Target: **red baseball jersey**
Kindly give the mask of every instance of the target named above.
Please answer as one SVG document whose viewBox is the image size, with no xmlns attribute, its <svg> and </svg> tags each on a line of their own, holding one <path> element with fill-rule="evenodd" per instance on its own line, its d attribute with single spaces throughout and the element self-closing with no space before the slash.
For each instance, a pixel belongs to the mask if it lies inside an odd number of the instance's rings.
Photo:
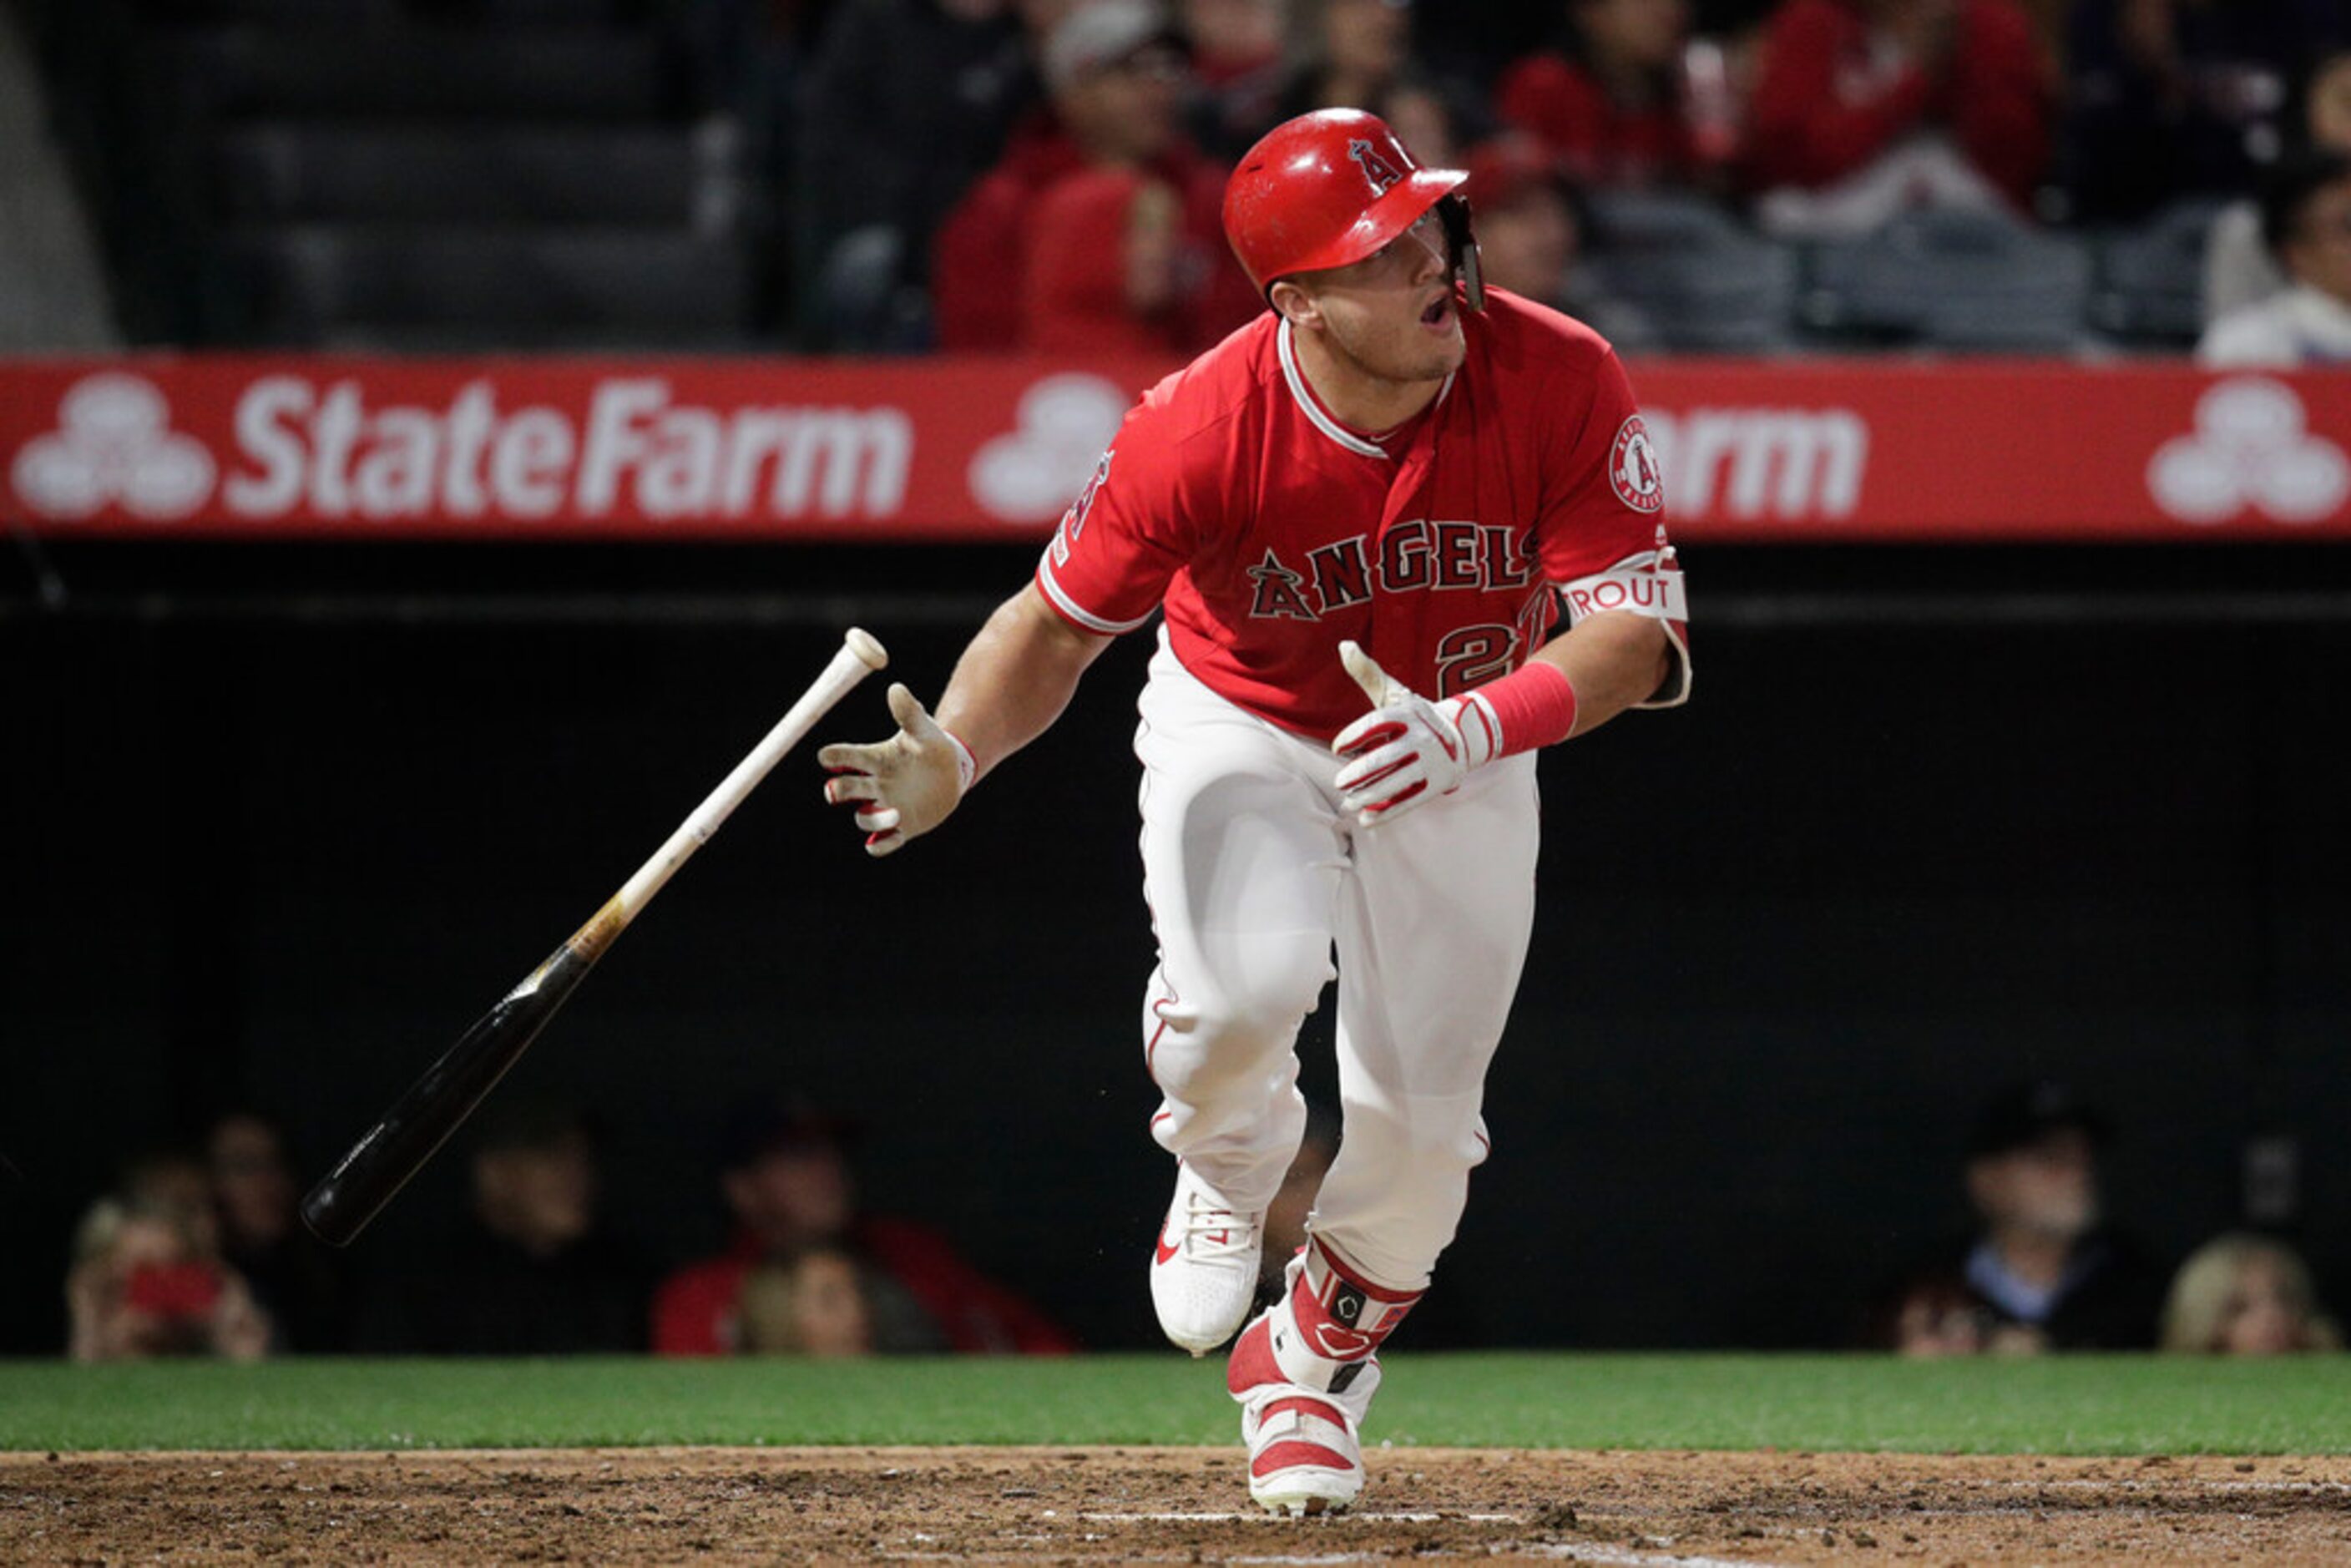
<svg viewBox="0 0 2351 1568">
<path fill-rule="evenodd" d="M 1667 622 L 1677 651 L 1677 671 L 1646 706 L 1671 706 L 1686 696 L 1688 675 L 1679 573 L 1666 537 L 1659 465 L 1614 352 L 1589 328 L 1534 302 L 1489 288 L 1483 313 L 1462 312 L 1468 356 L 1425 413 L 1381 442 L 1343 425 L 1316 400 L 1295 355 L 1289 324 L 1269 312 L 1151 390 L 1132 411 L 1046 550 L 1035 579 L 1046 600 L 1074 624 L 1100 634 L 1134 630 L 1163 607 L 1172 650 L 1190 673 L 1228 700 L 1288 729 L 1325 741 L 1366 709 L 1336 652 L 1342 639 L 1355 639 L 1393 675 L 1427 695 L 1452 695 L 1515 670 L 1545 637 L 1562 599 L 1572 619 L 1603 609 L 1629 609 Z"/>
</svg>

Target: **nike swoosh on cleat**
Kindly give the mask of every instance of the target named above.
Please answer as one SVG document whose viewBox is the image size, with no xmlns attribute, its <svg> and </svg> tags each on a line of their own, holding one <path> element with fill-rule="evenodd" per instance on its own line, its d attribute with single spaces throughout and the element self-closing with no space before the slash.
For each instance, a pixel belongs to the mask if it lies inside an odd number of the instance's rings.
<svg viewBox="0 0 2351 1568">
<path fill-rule="evenodd" d="M 1169 1244 L 1165 1239 L 1164 1230 L 1155 1240 L 1155 1258 L 1158 1264 L 1164 1265 L 1173 1260 L 1177 1255 L 1179 1248 Z"/>
</svg>

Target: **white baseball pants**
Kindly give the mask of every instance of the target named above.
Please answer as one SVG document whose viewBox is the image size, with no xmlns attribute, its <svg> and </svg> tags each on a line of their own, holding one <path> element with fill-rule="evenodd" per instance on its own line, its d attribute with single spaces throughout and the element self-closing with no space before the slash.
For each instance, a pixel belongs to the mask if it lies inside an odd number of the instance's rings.
<svg viewBox="0 0 2351 1568">
<path fill-rule="evenodd" d="M 1418 1291 L 1458 1225 L 1470 1173 L 1489 1148 L 1480 1113 L 1484 1075 L 1500 1037 L 1528 947 L 1539 828 L 1533 754 L 1505 758 L 1477 770 L 1458 791 L 1366 831 L 1341 813 L 1332 780 L 1342 763 L 1324 746 L 1289 733 L 1217 695 L 1180 666 L 1163 640 L 1140 701 L 1141 849 L 1160 960 L 1147 990 L 1143 1021 L 1147 1065 L 1165 1099 L 1153 1122 L 1153 1135 L 1241 1209 L 1262 1209 L 1277 1190 L 1304 1132 L 1295 1036 L 1336 972 L 1336 1060 L 1343 1124 L 1342 1148 L 1322 1187 L 1311 1228 L 1380 1285 Z"/>
</svg>

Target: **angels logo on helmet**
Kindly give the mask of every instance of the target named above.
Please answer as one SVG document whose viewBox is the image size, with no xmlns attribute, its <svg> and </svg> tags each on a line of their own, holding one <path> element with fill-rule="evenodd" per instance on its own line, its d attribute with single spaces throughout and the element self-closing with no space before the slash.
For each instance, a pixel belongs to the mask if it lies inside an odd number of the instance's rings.
<svg viewBox="0 0 2351 1568">
<path fill-rule="evenodd" d="M 1349 141 L 1347 154 L 1362 170 L 1374 195 L 1382 195 L 1403 178 L 1403 172 L 1395 167 L 1372 141 L 1361 138 Z"/>
</svg>

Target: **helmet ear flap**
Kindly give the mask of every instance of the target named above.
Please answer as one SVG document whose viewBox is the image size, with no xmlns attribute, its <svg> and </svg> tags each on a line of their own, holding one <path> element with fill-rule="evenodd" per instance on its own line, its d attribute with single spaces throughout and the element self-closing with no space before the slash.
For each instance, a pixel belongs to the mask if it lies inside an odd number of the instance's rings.
<svg viewBox="0 0 2351 1568">
<path fill-rule="evenodd" d="M 1462 286 L 1467 307 L 1473 311 L 1483 311 L 1485 300 L 1479 256 L 1472 226 L 1470 207 L 1467 198 L 1455 192 L 1439 198 L 1436 208 L 1446 235 L 1452 267 Z"/>
</svg>

